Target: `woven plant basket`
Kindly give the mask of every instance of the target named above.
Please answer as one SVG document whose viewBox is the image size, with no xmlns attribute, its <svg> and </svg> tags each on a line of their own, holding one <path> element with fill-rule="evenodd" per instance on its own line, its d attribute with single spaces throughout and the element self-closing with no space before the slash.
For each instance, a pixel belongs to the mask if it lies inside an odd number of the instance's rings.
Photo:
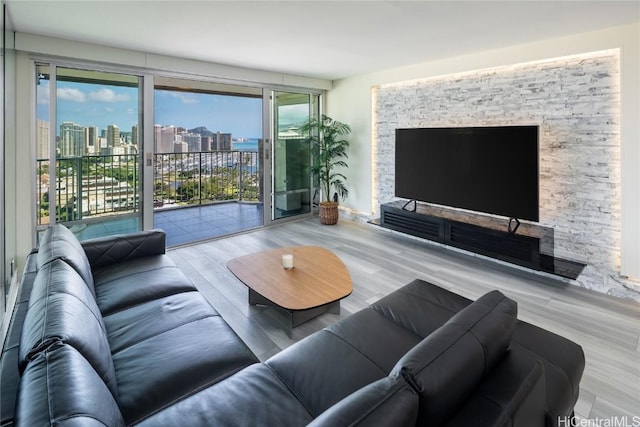
<svg viewBox="0 0 640 427">
<path fill-rule="evenodd" d="M 319 207 L 319 211 L 320 223 L 324 225 L 333 225 L 337 224 L 338 220 L 338 203 L 334 202 L 322 202 Z"/>
</svg>

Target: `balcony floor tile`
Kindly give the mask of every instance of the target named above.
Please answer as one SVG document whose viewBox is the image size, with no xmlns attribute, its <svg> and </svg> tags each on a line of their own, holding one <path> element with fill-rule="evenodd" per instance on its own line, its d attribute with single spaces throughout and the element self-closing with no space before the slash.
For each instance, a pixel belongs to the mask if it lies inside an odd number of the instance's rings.
<svg viewBox="0 0 640 427">
<path fill-rule="evenodd" d="M 210 239 L 259 227 L 263 225 L 263 217 L 262 210 L 254 204 L 234 203 L 219 204 L 189 207 L 176 209 L 158 210 L 154 211 L 154 226 L 165 230 L 167 237 L 167 246 L 173 246 L 185 244 L 201 240 Z"/>
<path fill-rule="evenodd" d="M 215 238 L 263 226 L 263 218 L 262 209 L 254 204 L 236 203 L 225 203 L 169 209 L 154 210 L 154 223 L 153 227 L 163 229 L 167 236 L 167 246 L 175 246 L 203 240 Z M 72 226 L 71 228 L 80 240 L 84 240 L 116 234 L 132 233 L 138 229 L 139 217 L 133 217 L 119 218 L 115 216 L 100 222 Z"/>
</svg>

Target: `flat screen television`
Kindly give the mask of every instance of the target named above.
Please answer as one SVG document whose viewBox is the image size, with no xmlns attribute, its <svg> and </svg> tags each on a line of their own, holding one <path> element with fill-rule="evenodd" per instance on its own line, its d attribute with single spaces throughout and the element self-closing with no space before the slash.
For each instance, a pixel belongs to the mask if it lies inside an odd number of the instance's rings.
<svg viewBox="0 0 640 427">
<path fill-rule="evenodd" d="M 420 128 L 396 129 L 395 154 L 395 196 L 397 197 L 537 222 L 539 218 L 539 153 L 538 126 L 501 126 L 495 127 Z"/>
</svg>

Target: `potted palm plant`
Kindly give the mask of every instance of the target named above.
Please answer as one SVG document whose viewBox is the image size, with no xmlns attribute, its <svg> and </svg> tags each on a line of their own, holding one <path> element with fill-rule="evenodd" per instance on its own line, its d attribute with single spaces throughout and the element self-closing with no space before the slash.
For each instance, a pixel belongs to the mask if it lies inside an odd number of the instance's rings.
<svg viewBox="0 0 640 427">
<path fill-rule="evenodd" d="M 344 137 L 350 134 L 351 130 L 350 126 L 346 124 L 333 119 L 325 115 L 318 117 L 311 117 L 299 130 L 308 137 L 312 158 L 309 170 L 315 182 L 319 182 L 322 198 L 319 207 L 320 223 L 330 225 L 336 224 L 338 220 L 338 197 L 344 199 L 349 195 L 344 183 L 347 176 L 333 169 L 340 168 L 347 168 L 348 165 L 345 160 L 348 156 L 347 150 L 349 143 Z M 332 198 L 332 191 L 335 191 Z"/>
</svg>

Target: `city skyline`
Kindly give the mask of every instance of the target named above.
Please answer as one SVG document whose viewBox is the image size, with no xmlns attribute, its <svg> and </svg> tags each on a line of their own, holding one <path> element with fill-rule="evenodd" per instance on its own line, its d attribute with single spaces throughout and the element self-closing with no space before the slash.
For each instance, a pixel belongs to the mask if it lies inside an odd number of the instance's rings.
<svg viewBox="0 0 640 427">
<path fill-rule="evenodd" d="M 231 133 L 236 138 L 262 138 L 262 98 L 156 89 L 154 103 L 154 124 L 171 125 L 192 129 L 202 126 L 213 132 Z M 139 100 L 137 87 L 120 86 L 79 82 L 58 81 L 56 107 L 57 112 L 56 129 L 64 122 L 73 122 L 85 127 L 94 126 L 101 130 L 107 129 L 109 125 L 116 125 L 122 130 L 126 132 L 139 123 Z M 50 81 L 44 79 L 39 81 L 37 93 L 36 114 L 37 119 L 50 122 L 49 105 Z M 289 124 L 302 123 L 308 116 L 308 107 L 304 105 L 290 105 L 279 108 L 279 123 Z"/>
</svg>

